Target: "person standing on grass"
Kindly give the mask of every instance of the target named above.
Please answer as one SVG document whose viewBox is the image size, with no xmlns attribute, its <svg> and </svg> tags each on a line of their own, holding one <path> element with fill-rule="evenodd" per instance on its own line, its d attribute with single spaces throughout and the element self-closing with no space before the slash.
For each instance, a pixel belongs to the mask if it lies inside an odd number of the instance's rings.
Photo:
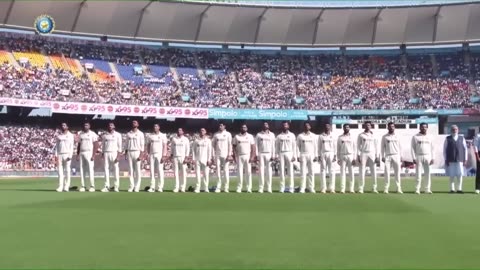
<svg viewBox="0 0 480 270">
<path fill-rule="evenodd" d="M 338 137 L 337 146 L 337 150 L 338 162 L 340 166 L 341 182 L 341 193 L 345 193 L 346 185 L 346 169 L 348 168 L 350 178 L 349 193 L 355 193 L 354 186 L 355 188 L 355 178 L 353 170 L 353 166 L 356 164 L 355 160 L 356 148 L 355 141 L 353 137 L 350 133 L 350 128 L 349 124 L 344 124 L 343 129 L 344 133 Z"/>
<path fill-rule="evenodd" d="M 325 132 L 319 135 L 318 140 L 318 150 L 320 166 L 321 176 L 321 193 L 326 193 L 327 189 L 326 173 L 327 169 L 330 177 L 330 183 L 329 190 L 331 193 L 335 193 L 335 172 L 333 168 L 333 165 L 336 160 L 336 156 L 335 152 L 336 150 L 335 141 L 331 132 L 331 124 L 325 124 Z"/>
<path fill-rule="evenodd" d="M 129 174 L 130 186 L 127 192 L 139 192 L 141 184 L 142 175 L 141 174 L 141 162 L 144 157 L 145 145 L 145 138 L 143 133 L 139 129 L 139 122 L 136 120 L 132 120 L 132 130 L 127 133 L 125 155 L 127 156 L 129 167 Z"/>
<path fill-rule="evenodd" d="M 217 175 L 218 178 L 215 193 L 221 193 L 222 177 L 222 170 L 224 174 L 224 192 L 228 193 L 229 189 L 230 171 L 229 172 L 230 163 L 232 160 L 232 137 L 231 133 L 227 131 L 224 123 L 219 123 L 219 131 L 215 133 L 212 140 L 212 144 L 213 148 L 216 165 Z"/>
<path fill-rule="evenodd" d="M 113 189 L 115 192 L 119 192 L 120 177 L 119 170 L 119 159 L 121 155 L 122 151 L 122 135 L 115 131 L 115 126 L 113 122 L 108 123 L 108 130 L 102 137 L 102 155 L 104 159 L 105 185 L 105 187 L 100 191 L 105 192 L 109 192 L 110 188 L 110 169 L 114 168 L 113 169 L 115 180 Z"/>
<path fill-rule="evenodd" d="M 474 148 L 476 160 L 476 169 L 475 188 L 475 192 L 476 194 L 480 194 L 480 133 L 476 135 L 474 141 Z"/>
<path fill-rule="evenodd" d="M 301 178 L 300 193 L 305 193 L 307 178 L 309 178 L 308 184 L 309 192 L 311 193 L 315 193 L 315 179 L 313 167 L 313 163 L 317 161 L 318 151 L 317 142 L 318 140 L 317 135 L 311 132 L 311 127 L 310 123 L 306 122 L 304 124 L 304 132 L 299 134 L 297 137 L 298 155 L 299 153 L 298 161 L 300 162 L 302 179 Z"/>
<path fill-rule="evenodd" d="M 236 192 L 241 194 L 243 183 L 244 177 L 246 177 L 246 182 L 247 193 L 252 193 L 252 171 L 251 164 L 255 159 L 255 140 L 253 135 L 249 134 L 247 125 L 243 124 L 241 127 L 241 133 L 235 136 L 232 141 L 234 154 L 236 160 L 239 180 Z"/>
<path fill-rule="evenodd" d="M 285 193 L 285 183 L 286 173 L 289 177 L 289 192 L 294 194 L 294 171 L 293 164 L 297 157 L 297 152 L 296 139 L 294 134 L 289 131 L 289 122 L 283 122 L 283 131 L 277 136 L 275 144 L 276 149 L 275 150 L 280 163 L 280 174 L 281 178 L 280 185 L 280 193 Z"/>
<path fill-rule="evenodd" d="M 154 124 L 153 128 L 154 132 L 148 135 L 147 140 L 147 150 L 150 157 L 150 168 L 151 180 L 150 187 L 148 192 L 155 192 L 155 172 L 157 172 L 159 178 L 157 192 L 163 192 L 164 182 L 164 163 L 167 159 L 167 146 L 168 140 L 165 134 L 160 131 L 160 124 Z"/>
<path fill-rule="evenodd" d="M 452 125 L 451 130 L 451 135 L 447 136 L 444 143 L 443 150 L 443 157 L 444 155 L 446 173 L 449 177 L 450 181 L 450 193 L 458 193 L 462 194 L 463 174 L 463 168 L 468 156 L 466 141 L 464 136 L 458 134 L 459 130 L 458 125 Z M 455 186 L 455 178 L 458 180 Z"/>
<path fill-rule="evenodd" d="M 420 132 L 412 137 L 411 146 L 413 161 L 416 166 L 416 188 L 415 193 L 420 195 L 420 190 L 422 182 L 422 169 L 424 173 L 426 178 L 424 182 L 425 186 L 425 193 L 432 194 L 431 187 L 431 173 L 430 166 L 434 163 L 433 156 L 434 150 L 432 137 L 427 134 L 428 127 L 428 123 L 420 123 Z"/>
<path fill-rule="evenodd" d="M 397 193 L 402 194 L 401 179 L 400 173 L 401 165 L 401 146 L 400 141 L 398 137 L 395 133 L 395 125 L 393 122 L 389 122 L 387 126 L 389 132 L 383 136 L 381 141 L 380 154 L 381 158 L 384 163 L 385 167 L 385 186 L 384 193 L 387 194 L 389 193 L 390 181 L 390 172 L 392 165 L 394 172 L 395 176 Z"/>
<path fill-rule="evenodd" d="M 182 128 L 179 128 L 176 135 L 171 138 L 171 156 L 174 166 L 175 182 L 174 193 L 181 192 L 185 192 L 187 177 L 187 168 L 188 158 L 190 151 L 190 143 L 188 138 L 184 136 L 184 132 Z"/>
<path fill-rule="evenodd" d="M 366 168 L 368 166 L 373 179 L 373 187 L 372 189 L 373 193 L 378 193 L 377 188 L 377 177 L 376 166 L 379 162 L 378 142 L 372 131 L 372 123 L 368 121 L 364 124 L 365 128 L 364 132 L 359 135 L 357 140 L 358 154 L 358 161 L 360 164 L 360 174 L 359 193 L 364 193 L 365 182 Z"/>
<path fill-rule="evenodd" d="M 56 138 L 56 146 L 55 155 L 57 163 L 58 169 L 58 178 L 59 184 L 56 190 L 58 192 L 68 192 L 70 187 L 71 177 L 71 159 L 74 154 L 75 142 L 74 136 L 69 130 L 67 123 L 61 123 L 61 132 Z"/>
<path fill-rule="evenodd" d="M 89 122 L 84 123 L 84 130 L 79 132 L 79 141 L 77 149 L 77 160 L 79 160 L 81 184 L 80 192 L 85 192 L 85 175 L 88 171 L 89 176 L 90 184 L 89 192 L 95 192 L 94 171 L 94 160 L 95 154 L 98 149 L 98 135 L 90 129 L 91 127 Z"/>
<path fill-rule="evenodd" d="M 205 128 L 200 128 L 200 137 L 195 140 L 192 145 L 192 152 L 193 160 L 195 164 L 195 169 L 197 181 L 194 193 L 200 193 L 201 187 L 202 173 L 203 176 L 205 191 L 207 194 L 209 191 L 209 179 L 210 167 L 212 164 L 212 145 L 211 141 L 206 134 L 207 133 Z"/>
<path fill-rule="evenodd" d="M 256 145 L 257 159 L 259 162 L 260 172 L 259 193 L 263 193 L 264 191 L 265 177 L 267 177 L 266 183 L 267 191 L 268 193 L 272 193 L 272 163 L 275 159 L 275 135 L 270 131 L 268 122 L 264 122 L 263 126 L 263 130 L 257 134 L 256 139 Z"/>
</svg>

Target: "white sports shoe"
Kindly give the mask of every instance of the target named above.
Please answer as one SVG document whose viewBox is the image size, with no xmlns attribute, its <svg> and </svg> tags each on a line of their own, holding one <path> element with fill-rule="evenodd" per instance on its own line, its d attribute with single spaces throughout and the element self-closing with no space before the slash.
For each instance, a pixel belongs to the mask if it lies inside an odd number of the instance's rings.
<svg viewBox="0 0 480 270">
<path fill-rule="evenodd" d="M 64 188 L 63 192 L 69 192 L 69 188 Z"/>
<path fill-rule="evenodd" d="M 262 190 L 258 190 L 258 193 L 264 193 L 264 191 Z"/>
<path fill-rule="evenodd" d="M 476 194 L 480 194 L 480 190 L 476 190 L 475 192 Z"/>
<path fill-rule="evenodd" d="M 148 192 L 150 192 L 151 193 L 156 191 L 152 188 L 150 188 L 149 187 Z"/>
<path fill-rule="evenodd" d="M 416 190 L 418 191 L 414 191 L 416 192 L 414 193 L 419 195 L 420 193 L 420 191 Z"/>
<path fill-rule="evenodd" d="M 304 194 L 305 192 L 305 190 L 301 190 L 298 192 Z"/>
<path fill-rule="evenodd" d="M 365 192 L 363 190 L 359 190 L 358 193 L 363 194 Z M 354 193 L 356 192 L 351 192 Z"/>
<path fill-rule="evenodd" d="M 157 191 L 158 192 L 162 193 L 163 191 L 163 189 L 162 188 L 158 188 Z"/>
<path fill-rule="evenodd" d="M 105 187 L 100 191 L 103 192 L 109 192 L 109 189 L 106 187 Z"/>
<path fill-rule="evenodd" d="M 114 190 L 114 192 L 119 192 L 119 188 L 117 187 L 115 187 Z"/>
<path fill-rule="evenodd" d="M 224 190 L 225 193 L 229 193 L 229 190 L 227 189 Z"/>
<path fill-rule="evenodd" d="M 337 192 L 335 190 L 331 190 L 330 193 L 335 194 Z"/>
<path fill-rule="evenodd" d="M 200 190 L 198 189 L 196 189 L 195 188 L 194 193 L 200 193 Z"/>
<path fill-rule="evenodd" d="M 295 191 L 293 188 L 289 190 L 289 193 L 292 193 L 292 195 Z"/>
<path fill-rule="evenodd" d="M 387 194 L 389 194 L 389 192 L 390 191 L 386 190 L 382 193 Z"/>
<path fill-rule="evenodd" d="M 310 193 L 316 193 L 316 191 L 314 190 L 310 190 Z"/>
<path fill-rule="evenodd" d="M 85 192 L 86 191 L 85 187 L 81 187 L 79 190 L 79 192 Z"/>
<path fill-rule="evenodd" d="M 247 193 L 252 193 L 252 190 L 247 190 Z"/>
<path fill-rule="evenodd" d="M 429 194 L 433 194 L 433 192 L 431 191 L 427 191 L 424 193 Z"/>
<path fill-rule="evenodd" d="M 236 193 L 242 193 L 242 190 L 240 189 L 238 189 L 237 188 Z"/>
<path fill-rule="evenodd" d="M 397 193 L 399 194 L 403 194 L 403 191 L 402 190 L 398 190 Z"/>
<path fill-rule="evenodd" d="M 326 193 L 326 190 L 321 190 L 321 193 L 324 194 Z"/>
<path fill-rule="evenodd" d="M 273 191 L 271 190 L 266 191 L 269 193 L 273 193 Z"/>
<path fill-rule="evenodd" d="M 207 189 L 209 188 L 205 189 L 206 190 L 203 192 L 208 193 L 211 192 Z"/>
<path fill-rule="evenodd" d="M 374 188 L 373 193 L 378 194 L 379 193 L 377 189 L 375 189 Z"/>
<path fill-rule="evenodd" d="M 58 188 L 57 187 L 56 192 L 63 192 L 63 188 Z"/>
<path fill-rule="evenodd" d="M 284 193 L 285 192 L 284 189 L 280 189 L 279 192 L 280 193 Z"/>
<path fill-rule="evenodd" d="M 215 193 L 220 193 L 221 191 L 221 190 L 217 188 L 216 190 L 215 188 Z"/>
<path fill-rule="evenodd" d="M 94 187 L 90 187 L 88 191 L 91 192 L 95 192 L 95 188 Z"/>
<path fill-rule="evenodd" d="M 340 192 L 341 194 L 345 194 L 345 190 L 341 190 Z"/>
<path fill-rule="evenodd" d="M 134 189 L 135 188 L 131 187 L 126 191 L 131 192 L 135 191 L 134 190 Z"/>
<path fill-rule="evenodd" d="M 179 190 L 177 188 L 173 190 L 174 193 L 178 193 Z"/>
</svg>

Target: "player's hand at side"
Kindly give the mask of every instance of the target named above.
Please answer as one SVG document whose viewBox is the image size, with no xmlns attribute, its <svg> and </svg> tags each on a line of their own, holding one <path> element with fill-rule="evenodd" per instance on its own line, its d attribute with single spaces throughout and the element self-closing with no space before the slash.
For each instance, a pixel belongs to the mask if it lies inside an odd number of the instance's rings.
<svg viewBox="0 0 480 270">
<path fill-rule="evenodd" d="M 249 160 L 249 163 L 255 163 L 256 159 L 255 157 L 251 157 Z"/>
<path fill-rule="evenodd" d="M 93 161 L 94 161 L 95 155 L 94 154 L 92 155 L 90 160 Z"/>
<path fill-rule="evenodd" d="M 80 156 L 78 155 L 76 155 L 76 161 L 79 161 L 80 160 Z"/>
<path fill-rule="evenodd" d="M 384 164 L 385 162 L 385 158 L 383 158 L 381 159 Z"/>
<path fill-rule="evenodd" d="M 212 163 L 212 161 L 207 161 L 207 165 L 208 167 L 212 166 L 213 161 Z"/>
<path fill-rule="evenodd" d="M 292 162 L 296 162 L 294 161 L 297 159 L 293 158 L 291 160 Z M 299 159 L 298 158 L 298 160 L 299 160 Z"/>
<path fill-rule="evenodd" d="M 320 160 L 316 157 L 314 157 L 313 162 L 316 162 Z"/>
<path fill-rule="evenodd" d="M 334 156 L 332 160 L 332 162 L 336 162 L 337 160 L 336 156 Z"/>
<path fill-rule="evenodd" d="M 432 165 L 434 162 L 434 160 L 432 159 L 429 164 Z"/>
<path fill-rule="evenodd" d="M 355 166 L 357 165 L 357 161 L 356 160 L 352 160 L 352 165 Z M 359 160 L 358 163 L 360 163 Z"/>
<path fill-rule="evenodd" d="M 65 160 L 67 161 L 71 161 L 71 157 L 69 157 Z"/>
<path fill-rule="evenodd" d="M 375 163 L 378 164 L 380 163 L 380 159 L 379 158 L 375 158 Z"/>
<path fill-rule="evenodd" d="M 227 160 L 231 162 L 231 161 L 235 161 L 233 156 L 231 155 L 227 157 Z"/>
</svg>

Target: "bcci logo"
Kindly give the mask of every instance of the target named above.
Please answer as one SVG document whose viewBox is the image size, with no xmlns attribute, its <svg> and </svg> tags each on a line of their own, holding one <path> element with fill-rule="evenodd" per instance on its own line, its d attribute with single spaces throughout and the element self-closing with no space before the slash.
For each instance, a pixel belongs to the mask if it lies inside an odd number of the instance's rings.
<svg viewBox="0 0 480 270">
<path fill-rule="evenodd" d="M 35 19 L 34 26 L 35 29 L 38 34 L 49 34 L 54 31 L 55 27 L 55 22 L 53 18 L 51 16 L 47 15 L 42 15 L 40 16 L 39 16 Z"/>
</svg>

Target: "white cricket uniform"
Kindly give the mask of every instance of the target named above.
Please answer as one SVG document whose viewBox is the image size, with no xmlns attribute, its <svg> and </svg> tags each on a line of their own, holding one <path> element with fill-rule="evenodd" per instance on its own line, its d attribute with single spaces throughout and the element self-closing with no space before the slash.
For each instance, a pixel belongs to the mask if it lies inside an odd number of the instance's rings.
<svg viewBox="0 0 480 270">
<path fill-rule="evenodd" d="M 174 192 L 180 191 L 185 192 L 187 178 L 187 165 L 183 163 L 189 155 L 190 151 L 190 143 L 187 137 L 183 136 L 179 137 L 176 135 L 171 138 L 171 148 L 173 161 L 174 165 L 175 181 L 175 185 Z"/>
<path fill-rule="evenodd" d="M 252 156 L 251 148 L 255 145 L 255 141 L 253 135 L 246 133 L 245 135 L 237 134 L 233 139 L 232 143 L 234 148 L 235 148 L 236 160 L 238 167 L 238 174 L 239 180 L 237 188 L 237 192 L 241 192 L 243 184 L 244 177 L 246 177 L 247 182 L 246 184 L 247 192 L 252 192 L 252 171 L 251 167 L 250 160 Z"/>
<path fill-rule="evenodd" d="M 195 168 L 197 181 L 195 189 L 196 193 L 200 191 L 201 187 L 202 173 L 203 175 L 203 181 L 206 193 L 208 192 L 209 186 L 209 169 L 208 162 L 212 160 L 212 155 L 213 153 L 211 140 L 206 136 L 203 138 L 198 138 L 193 142 L 192 147 L 192 151 L 193 159 L 195 163 Z"/>
<path fill-rule="evenodd" d="M 337 143 L 337 156 L 339 160 L 340 165 L 341 183 L 341 192 L 344 193 L 346 186 L 346 169 L 348 168 L 349 173 L 350 177 L 350 182 L 349 191 L 353 193 L 354 192 L 355 180 L 353 169 L 353 164 L 355 160 L 356 152 L 356 147 L 354 138 L 350 134 L 344 134 L 339 136 Z"/>
<path fill-rule="evenodd" d="M 58 179 L 59 183 L 58 190 L 61 191 L 68 191 L 70 187 L 71 177 L 71 161 L 73 154 L 74 156 L 75 140 L 74 136 L 71 132 L 67 131 L 67 133 L 62 133 L 56 136 L 56 149 L 55 154 L 58 159 Z M 65 177 L 64 173 L 66 175 L 66 179 Z"/>
<path fill-rule="evenodd" d="M 416 160 L 416 192 L 420 192 L 421 183 L 422 179 L 422 169 L 426 176 L 425 189 L 427 193 L 431 192 L 431 181 L 430 164 L 433 160 L 433 141 L 430 135 L 426 134 L 426 135 L 419 133 L 412 137 L 411 145 L 412 155 L 413 159 Z"/>
<path fill-rule="evenodd" d="M 89 130 L 88 132 L 81 131 L 78 135 L 79 136 L 80 168 L 81 186 L 85 188 L 85 174 L 87 171 L 89 175 L 90 185 L 91 187 L 95 187 L 94 176 L 94 160 L 92 159 L 94 156 L 94 145 L 99 139 L 98 135 L 94 131 Z"/>
<path fill-rule="evenodd" d="M 129 170 L 129 174 L 130 186 L 129 190 L 134 190 L 137 192 L 139 191 L 141 184 L 142 175 L 141 174 L 141 160 L 137 160 L 141 157 L 141 153 L 145 150 L 145 138 L 144 133 L 139 130 L 135 131 L 137 132 L 132 131 L 128 132 L 126 138 L 126 148 L 128 156 Z"/>
<path fill-rule="evenodd" d="M 397 192 L 402 192 L 401 183 L 401 178 L 400 174 L 401 164 L 401 145 L 399 137 L 394 133 L 393 134 L 387 133 L 382 137 L 380 150 L 381 154 L 381 158 L 385 160 L 385 189 L 383 189 L 387 192 L 389 191 L 390 183 L 390 179 L 391 167 L 393 167 L 395 177 Z"/>
<path fill-rule="evenodd" d="M 213 148 L 216 165 L 217 175 L 218 179 L 216 187 L 217 191 L 221 189 L 222 179 L 222 171 L 223 169 L 225 181 L 224 186 L 224 191 L 227 192 L 229 191 L 229 169 L 230 163 L 227 158 L 232 155 L 232 135 L 227 131 L 219 132 L 215 133 L 212 140 L 212 144 Z"/>
<path fill-rule="evenodd" d="M 106 189 L 110 188 L 110 169 L 113 168 L 115 180 L 114 187 L 118 191 L 120 182 L 119 167 L 119 157 L 122 151 L 122 135 L 114 130 L 112 133 L 108 132 L 103 135 L 102 142 L 102 152 L 104 156 L 105 185 Z"/>
<path fill-rule="evenodd" d="M 303 132 L 297 136 L 297 141 L 298 153 L 300 161 L 302 180 L 301 178 L 300 192 L 304 194 L 305 190 L 307 181 L 307 177 L 309 178 L 308 187 L 310 192 L 315 192 L 315 183 L 313 167 L 314 161 L 318 155 L 318 148 L 317 144 L 318 140 L 317 135 L 311 132 L 307 133 Z"/>
<path fill-rule="evenodd" d="M 375 137 L 372 132 L 367 133 L 363 132 L 358 136 L 357 143 L 357 152 L 360 159 L 360 176 L 359 191 L 364 192 L 365 182 L 366 166 L 368 166 L 371 174 L 373 178 L 373 191 L 376 192 L 377 190 L 377 178 L 376 165 L 375 161 L 379 156 L 378 145 L 378 141 Z"/>
<path fill-rule="evenodd" d="M 266 184 L 268 192 L 272 193 L 272 164 L 271 160 L 276 157 L 275 152 L 275 136 L 273 132 L 267 131 L 267 132 L 263 131 L 258 133 L 256 137 L 256 148 L 258 159 L 259 159 L 260 175 L 259 192 L 263 192 L 264 188 L 265 181 L 265 177 L 267 177 L 267 180 Z"/>
<path fill-rule="evenodd" d="M 322 192 L 325 192 L 327 188 L 326 177 L 326 171 L 328 170 L 330 177 L 330 185 L 329 189 L 331 193 L 335 191 L 335 172 L 333 168 L 335 157 L 336 146 L 335 145 L 335 140 L 331 133 L 329 134 L 324 133 L 319 135 L 318 140 L 318 153 L 320 157 L 321 175 L 321 185 Z"/>
<path fill-rule="evenodd" d="M 168 139 L 164 133 L 158 132 L 160 133 L 153 133 L 148 135 L 147 139 L 149 144 L 150 168 L 151 179 L 150 188 L 155 190 L 155 173 L 157 173 L 159 178 L 158 185 L 158 191 L 163 191 L 164 183 L 164 174 L 163 157 L 168 154 L 164 152 L 164 146 L 168 143 Z"/>
<path fill-rule="evenodd" d="M 292 193 L 294 192 L 294 178 L 293 163 L 292 159 L 297 159 L 297 153 L 296 140 L 295 136 L 292 132 L 288 131 L 287 133 L 282 132 L 277 136 L 276 141 L 276 147 L 275 151 L 277 154 L 280 161 L 280 172 L 281 174 L 280 191 L 282 194 L 285 190 L 285 171 L 286 169 L 289 176 L 289 192 Z"/>
<path fill-rule="evenodd" d="M 446 167 L 446 173 L 449 177 L 450 181 L 450 190 L 453 191 L 457 190 L 458 191 L 462 191 L 463 185 L 463 166 L 464 166 L 462 162 L 450 162 Z M 463 138 L 463 146 L 465 154 L 464 158 L 465 162 L 467 161 L 468 157 L 468 149 L 466 144 L 466 140 L 467 139 Z M 446 162 L 447 158 L 447 140 L 446 138 L 444 144 L 443 149 L 443 153 L 444 159 Z M 453 139 L 456 143 L 460 136 L 457 134 L 452 135 Z M 455 176 L 458 180 L 456 188 L 455 186 Z"/>
</svg>

